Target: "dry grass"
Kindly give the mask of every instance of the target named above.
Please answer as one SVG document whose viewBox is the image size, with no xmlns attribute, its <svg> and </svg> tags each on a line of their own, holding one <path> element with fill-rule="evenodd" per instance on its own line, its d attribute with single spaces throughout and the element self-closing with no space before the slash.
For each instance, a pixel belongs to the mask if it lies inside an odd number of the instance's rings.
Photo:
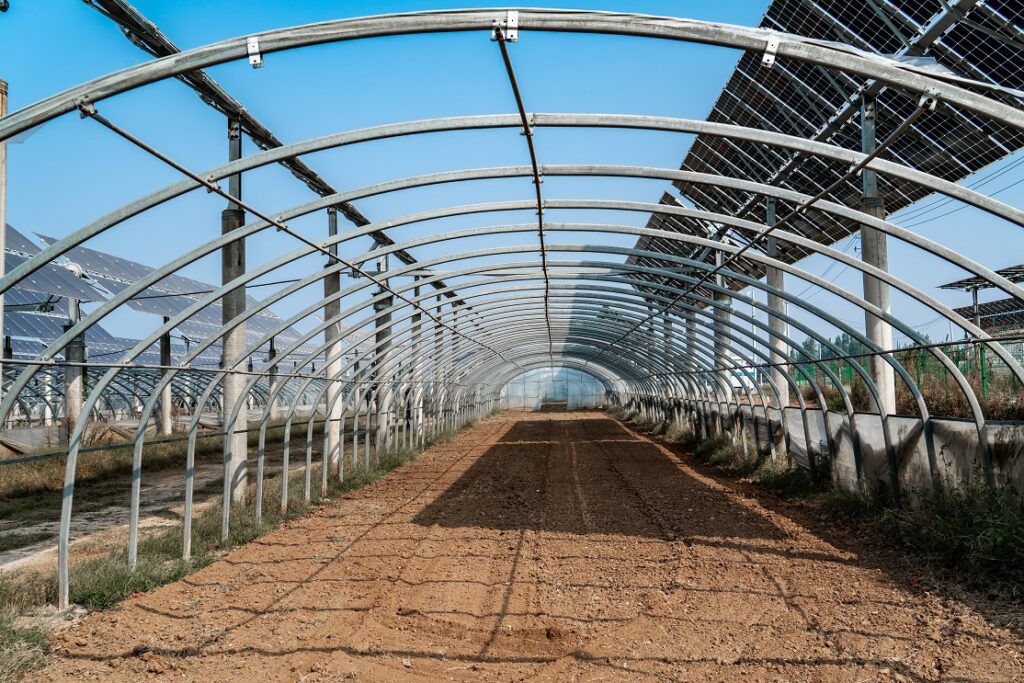
<svg viewBox="0 0 1024 683">
<path fill-rule="evenodd" d="M 183 538 L 179 527 L 160 527 L 144 531 L 139 546 L 137 569 L 129 571 L 123 538 L 115 544 L 89 548 L 87 558 L 73 559 L 70 598 L 72 603 L 91 609 L 102 609 L 117 603 L 134 593 L 149 590 L 181 578 L 210 563 L 229 549 L 248 542 L 272 530 L 286 520 L 302 516 L 345 492 L 367 485 L 415 457 L 416 451 L 405 449 L 376 454 L 368 468 L 358 467 L 347 472 L 343 482 L 331 476 L 326 494 L 322 495 L 319 486 L 314 486 L 309 502 L 303 499 L 304 476 L 296 476 L 289 479 L 289 508 L 286 514 L 280 511 L 281 481 L 279 476 L 266 479 L 264 487 L 263 514 L 260 525 L 255 522 L 254 488 L 250 490 L 249 503 L 233 508 L 229 537 L 221 540 L 221 506 L 216 504 L 205 509 L 193 521 L 192 556 L 188 561 L 182 559 Z M 17 571 L 0 573 L 0 682 L 19 680 L 21 676 L 44 663 L 48 647 L 48 635 L 42 620 L 34 616 L 42 607 L 56 602 L 57 586 L 55 572 Z M 123 459 L 109 455 L 89 470 L 89 476 L 99 477 L 104 472 L 123 472 Z M 18 481 L 49 491 L 55 471 L 64 476 L 62 470 L 42 470 Z M 268 434 L 268 443 L 283 438 L 283 429 L 277 428 L 273 435 Z M 172 449 L 166 456 L 172 464 L 184 454 Z M 320 464 L 311 469 L 312 480 L 319 483 L 321 474 Z M 426 445 L 447 441 L 453 433 L 444 433 Z M 214 445 L 218 451 L 221 443 L 217 436 Z M 8 483 L 8 490 L 16 489 Z"/>
</svg>

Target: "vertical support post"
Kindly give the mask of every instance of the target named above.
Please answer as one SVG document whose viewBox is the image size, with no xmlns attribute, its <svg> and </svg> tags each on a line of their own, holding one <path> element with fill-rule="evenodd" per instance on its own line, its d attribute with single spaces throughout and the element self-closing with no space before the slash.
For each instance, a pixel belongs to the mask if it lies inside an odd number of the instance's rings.
<svg viewBox="0 0 1024 683">
<path fill-rule="evenodd" d="M 880 356 L 870 356 L 869 367 L 872 377 L 878 387 L 885 414 L 893 414 L 896 410 L 894 369 Z M 861 225 L 861 248 L 863 261 L 884 271 L 888 270 L 887 235 L 869 226 Z M 862 172 L 862 211 L 881 220 L 885 218 L 884 198 L 880 194 L 876 172 L 866 167 Z M 874 97 L 863 97 L 861 109 L 862 138 L 861 151 L 866 154 L 873 152 L 876 146 L 876 101 Z M 863 291 L 865 300 L 887 313 L 891 310 L 889 285 L 866 273 L 863 276 Z M 883 350 L 892 348 L 893 338 L 891 326 L 869 312 L 865 312 L 866 336 Z"/>
<path fill-rule="evenodd" d="M 7 146 L 6 141 L 0 141 L 0 278 L 5 274 L 6 223 L 6 197 L 7 175 Z M 8 86 L 5 80 L 0 79 L 0 117 L 6 116 L 8 112 Z M 0 340 L 4 335 L 3 325 L 4 311 L 4 293 L 0 293 Z M 2 376 L 3 366 L 0 362 L 0 401 L 3 397 Z"/>
<path fill-rule="evenodd" d="M 159 422 L 159 434 L 167 436 L 171 435 L 173 431 L 172 412 L 172 393 L 171 382 L 167 382 L 161 392 Z M 164 379 L 170 371 L 169 367 L 172 361 L 171 354 L 171 341 L 170 332 L 166 331 L 160 338 L 160 355 L 161 375 Z M 169 321 L 169 317 L 164 316 L 164 325 Z"/>
<path fill-rule="evenodd" d="M 786 315 L 787 311 L 787 302 L 783 297 L 769 292 L 767 298 L 769 310 L 769 329 L 774 333 L 769 340 L 772 366 L 769 373 L 779 390 L 778 396 L 773 395 L 779 409 L 783 409 L 789 404 L 789 384 L 786 377 L 787 369 L 785 365 L 779 365 L 787 362 L 786 344 L 782 337 L 788 336 L 788 325 L 778 314 Z M 767 285 L 780 291 L 785 290 L 784 273 L 781 269 L 769 266 L 766 273 Z M 768 198 L 766 204 L 766 225 L 773 226 L 777 221 L 775 198 Z M 776 238 L 769 234 L 766 247 L 767 257 L 779 259 L 780 254 Z"/>
<path fill-rule="evenodd" d="M 243 407 L 237 420 L 232 434 L 225 437 L 229 442 L 225 459 L 225 508 L 228 500 L 238 503 L 245 501 L 247 482 L 247 410 Z M 244 238 L 225 245 L 222 249 L 222 285 L 244 274 L 246 269 L 245 246 Z M 244 394 L 246 379 L 244 375 L 233 372 L 227 372 L 222 383 L 222 423 L 226 426 L 231 413 L 237 403 L 245 400 Z M 222 368 L 227 368 L 227 363 L 244 352 L 247 340 L 245 323 L 242 323 L 225 333 L 223 338 L 222 359 Z M 222 299 L 222 321 L 226 324 L 242 313 L 247 305 L 245 287 L 239 287 L 225 294 Z M 222 213 L 222 234 L 228 234 L 244 225 L 244 212 L 236 202 L 229 201 L 227 208 Z M 238 119 L 228 119 L 228 139 L 229 161 L 240 160 L 242 149 L 241 128 Z M 229 176 L 229 192 L 232 197 L 241 198 L 242 186 L 241 173 Z"/>
<path fill-rule="evenodd" d="M 325 422 L 327 453 L 324 460 L 325 471 L 340 466 L 341 438 L 341 422 L 344 418 L 343 412 L 344 404 L 341 398 L 343 387 L 341 372 L 343 368 L 341 338 L 342 332 L 340 320 L 328 325 L 324 332 L 326 345 L 325 358 L 327 365 L 325 369 L 325 378 L 328 384 L 326 392 L 327 413 L 325 415 Z M 323 279 L 324 294 L 325 300 L 335 296 L 340 290 L 340 272 L 336 270 L 325 275 Z M 324 304 L 324 321 L 332 320 L 340 315 L 340 300 L 336 298 Z M 327 208 L 328 222 L 328 233 L 330 237 L 336 236 L 338 231 L 337 208 L 332 206 Z M 337 257 L 337 244 L 333 244 L 328 248 L 332 256 Z M 329 267 L 335 264 L 335 259 L 329 258 L 325 266 Z"/>
<path fill-rule="evenodd" d="M 68 363 L 65 369 L 65 420 L 66 438 L 70 437 L 80 417 L 83 403 L 85 368 L 76 364 L 85 362 L 85 347 L 84 338 L 79 334 L 64 348 L 65 358 Z M 79 299 L 68 298 L 69 320 L 65 330 L 69 329 L 80 321 L 81 316 Z"/>
<path fill-rule="evenodd" d="M 731 410 L 731 399 L 732 391 L 731 376 L 728 369 L 730 365 L 728 339 L 726 332 L 730 319 L 729 307 L 731 299 L 727 294 L 716 291 L 712 297 L 718 305 L 713 313 L 714 331 L 715 379 L 726 399 L 726 408 Z M 720 287 L 727 287 L 726 278 L 720 271 L 715 276 L 715 283 Z M 720 250 L 716 250 L 716 266 L 721 266 L 724 261 L 724 253 Z M 719 415 L 719 430 L 723 421 L 727 416 Z"/>
<path fill-rule="evenodd" d="M 277 352 L 275 342 L 275 337 L 271 336 L 269 342 L 269 348 L 267 356 L 268 374 L 268 391 L 272 397 L 279 382 L 278 371 L 278 365 L 272 362 L 277 358 Z M 267 407 L 268 415 L 267 417 L 268 421 L 274 420 L 278 415 L 277 407 L 280 399 L 275 397 Z"/>
<path fill-rule="evenodd" d="M 377 420 L 375 444 L 379 454 L 384 447 L 387 439 L 392 398 L 391 378 L 383 374 L 389 358 L 392 314 L 389 310 L 393 304 L 393 297 L 387 296 L 378 301 L 373 307 L 376 312 L 388 311 L 376 319 L 375 341 L 377 345 L 374 355 L 373 382 L 374 392 L 377 402 L 376 416 Z M 386 273 L 389 269 L 388 257 L 385 255 L 378 259 L 379 277 L 384 283 L 388 282 Z M 379 287 L 377 294 L 381 294 L 387 291 Z"/>
<path fill-rule="evenodd" d="M 411 419 L 411 423 L 408 427 L 413 432 L 409 444 L 414 447 L 421 442 L 423 427 L 423 395 L 422 386 L 415 380 L 422 379 L 422 330 L 420 309 L 417 308 L 411 319 L 412 331 L 412 356 L 410 374 L 410 389 L 413 399 Z M 413 292 L 415 301 L 419 304 L 420 286 L 415 283 Z M 416 275 L 413 280 L 418 283 L 420 276 Z"/>
</svg>

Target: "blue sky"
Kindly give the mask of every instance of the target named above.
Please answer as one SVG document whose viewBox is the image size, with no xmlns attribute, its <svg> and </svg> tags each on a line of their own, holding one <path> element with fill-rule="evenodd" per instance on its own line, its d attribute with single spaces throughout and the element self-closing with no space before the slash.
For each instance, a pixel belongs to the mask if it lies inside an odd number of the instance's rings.
<svg viewBox="0 0 1024 683">
<path fill-rule="evenodd" d="M 317 47 L 268 56 L 264 69 L 252 70 L 244 61 L 215 67 L 210 74 L 287 143 L 335 131 L 411 119 L 515 111 L 497 48 L 484 33 L 389 38 Z M 698 118 L 706 116 L 739 55 L 716 47 L 607 36 L 524 34 L 511 49 L 528 110 L 639 113 Z M 22 231 L 62 236 L 113 209 L 178 179 L 176 173 L 94 123 L 73 115 L 53 121 L 10 150 L 8 221 Z M 0 15 L 0 76 L 9 82 L 12 111 L 93 77 L 148 59 L 110 22 L 80 2 L 13 0 L 10 12 Z M 529 163 L 524 142 L 514 130 L 445 134 L 379 142 L 312 155 L 306 161 L 337 188 L 351 188 L 393 178 L 452 169 Z M 183 49 L 266 29 L 337 18 L 422 9 L 491 5 L 466 2 L 282 2 L 227 0 L 217 2 L 138 0 L 135 5 Z M 223 163 L 226 156 L 224 121 L 177 81 L 156 84 L 99 104 L 105 115 L 196 171 Z M 125 223 L 89 244 L 154 266 L 219 234 L 220 197 L 196 192 Z M 617 163 L 677 168 L 691 141 L 691 136 L 647 132 L 541 130 L 536 137 L 541 163 Z M 968 209 L 943 216 L 955 203 L 922 217 L 938 217 L 915 229 L 996 268 L 1021 260 L 1006 246 L 1015 237 L 1010 228 Z M 482 182 L 392 194 L 357 203 L 374 220 L 446 205 L 532 197 L 528 179 Z M 545 6 L 621 10 L 757 25 L 766 2 L 590 2 L 544 2 Z M 568 198 L 610 197 L 657 201 L 669 184 L 649 181 L 547 179 L 545 196 Z M 953 305 L 968 304 L 967 296 L 933 289 L 936 284 L 962 276 L 958 270 L 897 244 L 890 244 L 892 270 Z M 247 174 L 244 196 L 268 212 L 312 199 L 311 191 L 276 166 Z M 270 235 L 249 244 L 249 263 L 257 263 L 297 246 L 289 237 Z M 432 230 L 493 223 L 486 217 L 466 217 L 395 231 L 397 240 Z M 611 221 L 642 225 L 647 216 L 553 212 L 551 220 Z M 925 327 L 936 315 L 895 295 L 895 312 Z M 196 263 L 186 274 L 212 282 L 219 281 L 219 257 Z M 815 302 L 862 326 L 862 317 L 849 305 L 831 303 L 829 294 L 816 294 Z M 295 221 L 294 226 L 312 238 L 325 234 L 323 214 Z M 833 266 L 826 275 L 858 292 L 860 274 Z M 109 324 L 113 332 L 133 337 L 134 319 L 122 316 Z M 1022 175 L 1014 169 L 985 188 L 991 190 L 1010 185 Z M 998 196 L 1020 206 L 1024 191 L 1019 185 Z M 939 339 L 950 330 L 933 321 L 925 331 Z M 823 259 L 810 259 L 807 267 L 819 273 L 828 267 Z M 280 315 L 299 308 L 299 297 L 277 308 Z M 308 272 L 309 260 L 290 268 L 284 276 Z M 532 212 L 504 216 L 511 222 L 530 222 Z M 515 236 L 502 243 L 523 244 L 529 236 Z M 426 258 L 441 251 L 426 249 L 415 253 Z M 631 245 L 634 240 L 606 238 L 613 243 Z M 789 288 L 799 292 L 805 285 L 793 281 Z M 856 254 L 856 244 L 840 243 Z"/>
</svg>

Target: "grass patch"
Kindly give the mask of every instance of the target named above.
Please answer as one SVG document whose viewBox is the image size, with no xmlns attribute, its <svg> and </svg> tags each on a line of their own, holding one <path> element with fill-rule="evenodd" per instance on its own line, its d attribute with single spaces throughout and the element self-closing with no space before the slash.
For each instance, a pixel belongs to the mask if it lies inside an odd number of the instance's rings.
<svg viewBox="0 0 1024 683">
<path fill-rule="evenodd" d="M 975 588 L 989 588 L 993 582 L 1005 583 L 1016 600 L 1024 599 L 1024 501 L 1018 493 L 1009 489 L 998 490 L 981 485 L 964 487 L 941 494 L 922 492 L 900 498 L 886 497 L 877 493 L 862 497 L 849 492 L 831 491 L 824 497 L 823 504 L 835 514 L 866 521 L 913 553 L 942 568 L 954 570 L 958 579 Z"/>
<path fill-rule="evenodd" d="M 182 560 L 183 537 L 181 527 L 161 527 L 143 531 L 138 550 L 138 564 L 134 571 L 128 571 L 126 549 L 123 542 L 104 548 L 99 555 L 73 562 L 71 572 L 70 599 L 72 603 L 91 609 L 107 608 L 138 592 L 147 591 L 177 580 L 211 563 L 230 549 L 252 541 L 280 525 L 283 521 L 303 516 L 341 494 L 368 485 L 414 458 L 418 450 L 403 449 L 374 455 L 369 467 L 350 467 L 347 461 L 344 481 L 339 481 L 332 471 L 325 494 L 321 490 L 322 467 L 317 463 L 311 470 L 312 488 L 309 502 L 304 499 L 304 474 L 293 471 L 289 479 L 287 513 L 281 513 L 281 476 L 265 479 L 261 523 L 256 525 L 254 491 L 251 487 L 248 503 L 233 508 L 227 540 L 221 540 L 222 510 L 219 505 L 211 505 L 195 516 L 192 529 L 192 558 Z M 0 573 L 0 683 L 15 680 L 43 663 L 48 649 L 48 635 L 45 628 L 32 622 L 32 612 L 57 601 L 57 585 L 55 572 L 15 571 Z M 455 432 L 447 432 L 428 442 L 427 447 L 448 440 Z"/>
<path fill-rule="evenodd" d="M 28 533 L 10 532 L 0 536 L 0 552 L 12 550 L 28 546 L 51 537 L 51 534 L 43 532 Z"/>
<path fill-rule="evenodd" d="M 45 629 L 37 625 L 22 625 L 17 614 L 10 610 L 0 610 L 0 682 L 17 681 L 26 673 L 42 665 L 49 650 L 48 634 Z"/>
<path fill-rule="evenodd" d="M 742 447 L 724 436 L 698 441 L 688 424 L 669 429 L 670 437 L 690 450 L 696 458 L 724 470 L 746 477 L 785 498 L 806 498 L 833 515 L 848 521 L 863 520 L 916 556 L 931 564 L 951 571 L 951 575 L 968 587 L 988 590 L 996 583 L 1002 584 L 1016 601 L 1024 599 L 1024 497 L 1009 488 L 998 490 L 983 485 L 967 486 L 940 494 L 925 491 L 893 496 L 882 488 L 862 494 L 835 488 L 828 472 L 822 471 L 816 479 L 806 468 L 791 466 L 783 459 L 773 462 L 769 459 L 751 457 L 755 451 L 750 445 L 745 456 Z"/>
</svg>

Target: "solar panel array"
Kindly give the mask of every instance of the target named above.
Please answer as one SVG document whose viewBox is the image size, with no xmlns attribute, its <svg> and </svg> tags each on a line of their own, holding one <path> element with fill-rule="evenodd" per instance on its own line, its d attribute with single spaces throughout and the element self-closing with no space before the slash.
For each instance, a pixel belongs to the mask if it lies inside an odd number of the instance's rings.
<svg viewBox="0 0 1024 683">
<path fill-rule="evenodd" d="M 68 299 L 75 298 L 82 302 L 100 302 L 122 291 L 136 281 L 152 273 L 152 268 L 130 260 L 79 246 L 63 257 L 44 266 L 4 293 L 4 335 L 10 338 L 11 355 L 18 360 L 36 358 L 53 341 L 62 335 L 69 320 Z M 170 275 L 129 300 L 128 305 L 136 311 L 159 316 L 173 316 L 195 303 L 201 295 L 215 289 L 211 284 L 178 275 Z M 114 336 L 97 323 L 85 332 L 88 357 L 91 362 L 114 361 L 138 344 L 139 340 Z M 200 311 L 177 327 L 182 336 L 192 341 L 206 340 L 221 328 L 221 304 L 217 302 Z M 40 251 L 39 247 L 23 234 L 7 224 L 5 251 L 6 267 L 9 271 Z M 278 327 L 282 321 L 274 314 L 266 310 L 251 318 L 247 326 L 250 339 L 254 341 Z M 192 365 L 214 367 L 220 365 L 220 344 L 216 341 L 196 358 Z M 155 365 L 160 364 L 159 345 L 154 344 L 135 359 L 136 364 Z M 299 338 L 299 332 L 290 327 L 277 335 L 279 349 Z M 186 345 L 175 335 L 172 344 L 172 358 L 176 361 L 185 355 Z M 39 235 L 45 244 L 56 242 L 55 238 Z M 299 351 L 308 353 L 313 347 L 306 344 Z M 248 306 L 254 306 L 257 300 L 248 297 Z"/>
<path fill-rule="evenodd" d="M 958 290 L 987 289 L 995 286 L 989 280 L 975 276 L 940 285 L 942 289 Z M 1024 264 L 1022 264 L 996 270 L 997 273 L 1011 282 L 1017 283 L 1024 282 Z"/>
<path fill-rule="evenodd" d="M 172 317 L 192 306 L 215 287 L 207 283 L 172 273 L 129 299 L 127 305 L 137 311 L 154 315 Z M 70 261 L 80 266 L 89 279 L 113 295 L 120 293 L 136 282 L 150 275 L 155 269 L 140 263 L 77 245 L 65 255 Z M 194 340 L 203 340 L 215 335 L 222 326 L 222 307 L 219 300 L 198 311 L 177 326 L 182 334 Z M 248 319 L 246 326 L 248 336 L 253 342 L 270 333 L 281 324 L 281 318 L 265 310 Z M 278 337 L 283 342 L 293 341 L 299 337 L 299 332 L 287 327 Z M 40 239 L 48 245 L 57 242 L 56 238 L 39 234 Z M 252 297 L 247 295 L 247 307 L 254 307 L 258 302 Z"/>
<path fill-rule="evenodd" d="M 773 0 L 759 26 L 845 44 L 903 59 L 934 58 L 936 68 L 998 86 L 1024 90 L 1024 5 L 1018 0 L 988 0 L 963 13 L 945 0 L 907 0 L 899 3 L 886 0 Z M 744 53 L 707 119 L 809 138 L 856 150 L 860 149 L 859 95 L 866 89 L 878 89 L 877 137 L 882 141 L 915 109 L 917 97 L 864 82 L 855 77 L 806 64 L 778 59 L 772 68 L 763 67 L 760 54 Z M 1024 147 L 1024 134 L 945 104 L 921 118 L 885 152 L 884 157 L 955 182 Z M 849 171 L 844 165 L 817 158 L 800 158 L 783 150 L 703 135 L 696 138 L 681 166 L 686 170 L 737 177 L 773 184 L 813 196 Z M 679 182 L 674 185 L 685 202 L 702 209 L 764 222 L 763 200 L 749 193 Z M 786 225 L 786 229 L 831 244 L 859 230 L 859 224 L 812 211 Z M 703 236 L 710 232 L 738 244 L 745 244 L 749 236 L 697 220 L 655 214 L 648 225 Z M 930 192 L 905 180 L 878 178 L 888 214 L 924 198 Z M 672 241 L 640 239 L 639 247 L 710 260 L 714 257 Z M 853 179 L 831 194 L 830 199 L 854 207 L 860 207 L 860 179 Z M 791 245 L 780 256 L 786 262 L 796 262 L 810 253 Z M 986 90 L 987 94 L 1018 107 L 1023 103 L 1008 93 Z M 743 268 L 758 277 L 764 269 L 749 260 Z M 796 204 L 778 203 L 777 216 L 785 216 Z M 654 258 L 637 261 L 663 263 Z M 669 194 L 662 203 L 674 203 Z"/>
<path fill-rule="evenodd" d="M 981 328 L 988 332 L 1001 332 L 1024 329 L 1024 302 L 1012 297 L 981 303 L 978 307 Z M 964 306 L 954 310 L 966 318 L 974 320 L 974 306 Z"/>
</svg>

